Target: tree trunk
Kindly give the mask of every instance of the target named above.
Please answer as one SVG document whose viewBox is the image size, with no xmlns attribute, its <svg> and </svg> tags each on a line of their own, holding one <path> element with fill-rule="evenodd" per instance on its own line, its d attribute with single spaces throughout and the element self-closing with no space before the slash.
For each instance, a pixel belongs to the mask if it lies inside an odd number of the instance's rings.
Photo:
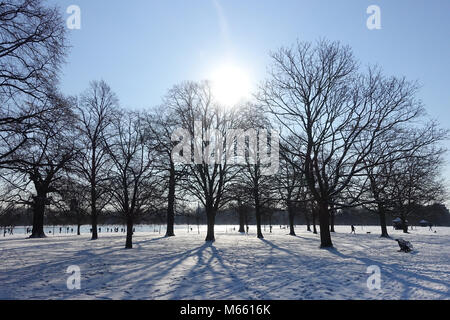
<svg viewBox="0 0 450 320">
<path fill-rule="evenodd" d="M 330 212 L 330 232 L 335 232 L 335 211 L 333 207 Z"/>
<path fill-rule="evenodd" d="M 401 218 L 402 223 L 403 227 L 403 233 L 409 233 L 408 230 L 408 226 L 406 221 L 406 217 L 402 214 L 400 218 Z"/>
<path fill-rule="evenodd" d="M 305 210 L 305 213 L 304 213 L 307 226 L 307 231 L 310 232 L 311 232 L 311 229 L 309 216 L 307 210 Z"/>
<path fill-rule="evenodd" d="M 127 229 L 126 242 L 125 249 L 132 249 L 133 247 L 132 241 L 133 231 L 133 219 L 132 214 L 128 213 L 127 216 Z"/>
<path fill-rule="evenodd" d="M 390 237 L 387 230 L 386 217 L 384 210 L 381 206 L 378 206 L 378 211 L 380 219 L 381 233 L 381 237 L 386 238 L 390 238 Z"/>
<path fill-rule="evenodd" d="M 216 213 L 212 207 L 208 207 L 206 208 L 207 226 L 207 235 L 205 241 L 208 242 L 214 242 L 215 240 L 214 228 L 215 226 L 215 217 Z"/>
<path fill-rule="evenodd" d="M 329 213 L 328 204 L 325 202 L 319 204 L 319 222 L 320 226 L 321 248 L 329 248 L 333 247 L 329 226 L 330 217 Z"/>
<path fill-rule="evenodd" d="M 81 211 L 78 207 L 78 204 L 75 209 L 76 210 L 77 230 L 77 235 L 80 236 L 81 234 L 82 217 Z"/>
<path fill-rule="evenodd" d="M 295 212 L 294 209 L 291 204 L 288 204 L 288 214 L 289 218 L 290 234 L 288 235 L 295 236 L 296 236 L 295 232 L 294 223 Z"/>
<path fill-rule="evenodd" d="M 245 233 L 245 217 L 242 206 L 240 204 L 238 208 L 239 220 L 239 233 Z"/>
<path fill-rule="evenodd" d="M 171 164 L 170 176 L 169 181 L 168 203 L 167 214 L 167 226 L 166 237 L 171 237 L 175 236 L 174 231 L 174 225 L 175 215 L 174 211 L 175 195 L 175 189 L 176 185 L 175 178 L 175 170 Z"/>
<path fill-rule="evenodd" d="M 32 233 L 30 237 L 31 238 L 45 238 L 46 236 L 44 230 L 44 215 L 45 211 L 46 193 L 38 193 L 38 196 L 34 198 L 33 205 L 33 224 Z"/>
<path fill-rule="evenodd" d="M 316 226 L 317 209 L 315 208 L 313 208 L 312 213 L 312 218 L 313 228 L 313 232 L 314 234 L 318 234 Z"/>
<path fill-rule="evenodd" d="M 259 239 L 263 239 L 264 237 L 262 233 L 261 222 L 262 224 L 262 219 L 260 210 L 259 203 L 255 206 L 255 211 L 257 227 L 257 236 Z"/>
<path fill-rule="evenodd" d="M 98 238 L 98 215 L 96 206 L 94 198 L 91 197 L 91 207 L 92 231 L 92 235 L 91 240 L 97 240 Z"/>
<path fill-rule="evenodd" d="M 246 229 L 250 228 L 249 227 L 248 217 L 248 213 L 246 213 L 248 212 L 244 213 L 244 217 Z"/>
</svg>

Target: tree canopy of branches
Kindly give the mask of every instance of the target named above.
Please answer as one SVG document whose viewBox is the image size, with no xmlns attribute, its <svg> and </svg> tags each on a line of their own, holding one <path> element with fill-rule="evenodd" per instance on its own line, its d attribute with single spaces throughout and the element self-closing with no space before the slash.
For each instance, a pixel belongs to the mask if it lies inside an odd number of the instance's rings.
<svg viewBox="0 0 450 320">
<path fill-rule="evenodd" d="M 229 183 L 234 177 L 233 168 L 226 157 L 226 142 L 221 138 L 226 137 L 227 129 L 233 128 L 235 118 L 232 112 L 221 107 L 215 102 L 208 82 L 195 83 L 187 82 L 173 88 L 170 92 L 166 102 L 179 118 L 179 122 L 185 131 L 184 142 L 188 144 L 187 150 L 182 151 L 187 152 L 192 156 L 184 155 L 189 160 L 187 164 L 188 170 L 184 183 L 189 194 L 199 200 L 205 207 L 208 228 L 206 241 L 215 241 L 214 228 L 217 211 L 231 199 L 227 195 L 227 190 Z"/>
<path fill-rule="evenodd" d="M 140 114 L 132 112 L 122 112 L 114 118 L 112 129 L 114 134 L 106 142 L 107 151 L 113 163 L 113 167 L 110 174 L 110 186 L 109 190 L 112 196 L 112 205 L 125 217 L 127 228 L 126 244 L 125 249 L 131 249 L 133 245 L 132 240 L 135 218 L 145 210 L 149 208 L 158 196 L 158 183 L 154 178 L 154 159 L 153 150 L 149 147 L 144 122 Z"/>
<path fill-rule="evenodd" d="M 174 160 L 172 152 L 176 144 L 172 139 L 172 133 L 180 127 L 179 119 L 170 108 L 166 108 L 166 103 L 161 107 L 157 108 L 153 113 L 147 115 L 147 123 L 148 139 L 152 148 L 155 152 L 155 167 L 160 174 L 165 186 L 167 202 L 167 224 L 166 237 L 170 237 L 175 236 L 174 230 L 175 216 L 175 207 L 177 186 L 185 174 L 185 170 L 184 166 L 177 165 Z M 169 97 L 167 104 L 170 105 L 171 101 Z M 178 189 L 180 194 L 183 190 Z"/>
<path fill-rule="evenodd" d="M 364 161 L 366 167 L 359 180 L 361 188 L 356 187 L 357 192 L 363 194 L 359 202 L 367 209 L 378 214 L 380 218 L 381 237 L 389 237 L 386 222 L 386 213 L 404 209 L 394 205 L 395 199 L 402 195 L 404 191 L 410 189 L 410 195 L 414 194 L 413 189 L 419 191 L 420 196 L 429 201 L 433 198 L 437 201 L 445 191 L 442 184 L 438 182 L 440 178 L 439 171 L 442 166 L 442 156 L 445 150 L 437 145 L 447 137 L 447 131 L 440 129 L 435 122 L 430 122 L 422 128 L 398 128 L 386 134 L 383 140 Z M 430 180 L 424 185 L 419 185 L 417 179 L 412 179 L 417 170 L 428 174 L 421 177 Z M 406 214 L 400 214 L 403 218 L 404 226 L 406 226 Z M 404 181 L 409 181 L 411 185 L 405 186 Z M 425 183 L 422 179 L 419 184 Z M 419 159 L 428 159 L 424 161 Z"/>
<path fill-rule="evenodd" d="M 37 118 L 55 106 L 44 103 L 52 93 L 57 84 L 59 69 L 64 60 L 67 49 L 66 33 L 62 17 L 57 8 L 44 6 L 44 1 L 38 0 L 5 0 L 0 2 L 0 141 L 0 167 L 9 164 L 13 160 L 10 156 L 24 145 L 29 136 L 30 131 L 37 125 Z"/>
<path fill-rule="evenodd" d="M 289 219 L 290 235 L 294 236 L 296 235 L 294 225 L 295 214 L 297 210 L 302 209 L 308 222 L 307 203 L 309 200 L 309 194 L 307 191 L 307 187 L 303 172 L 298 166 L 298 163 L 296 157 L 282 146 L 280 149 L 280 170 L 276 177 L 278 199 L 282 202 L 283 207 L 287 209 Z"/>
<path fill-rule="evenodd" d="M 234 201 L 237 205 L 241 233 L 249 219 L 244 207 L 255 211 L 258 238 L 263 238 L 261 225 L 265 214 L 270 220 L 275 210 L 287 210 L 291 235 L 295 237 L 295 213 L 304 212 L 309 229 L 309 212 L 313 213 L 314 233 L 318 216 L 321 248 L 333 247 L 334 216 L 338 209 L 361 206 L 379 215 L 382 236 L 387 237 L 386 213 L 397 214 L 403 221 L 407 233 L 406 218 L 420 206 L 443 200 L 445 189 L 440 177 L 445 149 L 439 144 L 449 136 L 434 121 L 427 121 L 424 107 L 418 97 L 418 85 L 403 78 L 385 76 L 379 67 L 362 68 L 348 46 L 324 40 L 313 43 L 298 42 L 290 48 L 282 48 L 273 54 L 268 79 L 262 83 L 252 100 L 228 109 L 215 100 L 211 82 L 185 82 L 171 88 L 160 106 L 142 113 L 119 108 L 118 98 L 105 81 L 93 81 L 85 92 L 74 98 L 63 97 L 57 90 L 58 72 L 67 48 L 63 21 L 56 9 L 47 7 L 39 0 L 0 0 L 0 160 L 2 199 L 0 211 L 11 212 L 15 205 L 30 205 L 34 211 L 32 237 L 44 237 L 44 214 L 47 206 L 53 205 L 68 213 L 77 215 L 78 225 L 84 213 L 91 215 L 92 240 L 97 239 L 98 215 L 103 212 L 119 212 L 127 224 L 126 249 L 132 248 L 134 228 L 140 217 L 157 212 L 159 218 L 166 213 L 167 237 L 174 236 L 175 214 L 197 217 L 205 211 L 207 224 L 206 241 L 215 241 L 216 214 Z"/>
</svg>

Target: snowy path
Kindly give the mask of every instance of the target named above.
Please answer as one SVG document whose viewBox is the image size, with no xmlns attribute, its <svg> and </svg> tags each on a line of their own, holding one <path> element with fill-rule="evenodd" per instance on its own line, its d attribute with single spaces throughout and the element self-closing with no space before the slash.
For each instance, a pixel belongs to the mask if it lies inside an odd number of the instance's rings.
<svg viewBox="0 0 450 320">
<path fill-rule="evenodd" d="M 330 250 L 320 250 L 318 236 L 304 231 L 306 227 L 298 226 L 297 237 L 287 236 L 285 231 L 274 226 L 274 234 L 265 233 L 266 240 L 257 240 L 252 233 L 248 236 L 218 230 L 215 244 L 204 244 L 204 234 L 195 235 L 179 230 L 177 237 L 168 239 L 153 233 L 137 233 L 134 238 L 134 250 L 123 250 L 125 237 L 121 235 L 104 235 L 97 241 L 89 241 L 88 235 L 58 237 L 36 240 L 25 239 L 21 236 L 0 239 L 0 299 L 450 299 L 450 228 L 437 228 L 437 233 L 433 233 L 424 228 L 406 235 L 390 230 L 392 237 L 401 237 L 412 242 L 416 250 L 413 254 L 399 253 L 396 241 L 378 238 L 378 227 L 368 227 L 356 230 L 364 234 L 348 235 L 349 227 L 338 227 L 333 239 L 336 249 Z M 81 270 L 81 290 L 69 291 L 66 286 L 66 268 L 71 265 L 78 265 Z M 381 269 L 381 290 L 371 291 L 367 288 L 367 266 L 376 265 Z"/>
</svg>

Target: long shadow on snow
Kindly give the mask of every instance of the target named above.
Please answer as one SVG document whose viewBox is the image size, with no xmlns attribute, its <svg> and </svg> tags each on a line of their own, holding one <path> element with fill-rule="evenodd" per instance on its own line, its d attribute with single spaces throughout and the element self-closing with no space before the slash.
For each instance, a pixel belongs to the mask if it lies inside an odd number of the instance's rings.
<svg viewBox="0 0 450 320">
<path fill-rule="evenodd" d="M 404 278 L 399 277 L 399 275 L 406 275 L 404 276 L 418 279 L 432 283 L 434 285 L 446 285 L 442 283 L 438 282 L 434 279 L 420 274 L 408 271 L 403 268 L 398 264 L 388 264 L 375 260 L 369 258 L 353 256 L 345 255 L 335 248 L 325 249 L 329 252 L 341 258 L 348 259 L 355 259 L 368 266 L 375 265 L 379 266 L 381 270 L 382 274 L 387 272 L 390 278 L 394 279 L 403 284 L 404 288 L 402 296 L 402 299 L 410 299 L 408 292 L 409 287 L 418 288 L 438 294 L 442 296 L 442 298 L 448 298 L 448 288 L 445 292 L 421 285 L 417 283 L 414 283 Z"/>
<path fill-rule="evenodd" d="M 211 274 L 214 277 L 208 282 L 217 286 L 216 292 L 223 296 L 223 292 L 217 292 L 223 286 L 225 291 L 229 289 L 228 298 L 232 299 L 235 292 L 239 292 L 239 290 L 245 289 L 245 282 L 236 275 L 224 261 L 219 250 L 215 247 L 213 243 L 206 243 L 198 248 L 196 252 L 197 259 L 196 263 L 184 277 L 190 281 L 187 285 L 184 283 L 177 286 L 172 292 L 178 296 L 182 295 L 193 288 L 188 285 L 193 283 L 199 287 L 195 288 L 194 287 L 195 295 L 200 295 L 203 299 L 210 298 L 202 290 L 206 290 L 208 288 L 201 287 L 201 283 L 194 281 L 199 277 L 204 277 Z M 211 251 L 209 257 L 207 257 L 207 251 Z M 215 266 L 219 265 L 220 269 Z M 186 296 L 186 298 L 190 298 L 190 296 Z M 213 265 L 215 261 L 217 264 Z"/>
</svg>

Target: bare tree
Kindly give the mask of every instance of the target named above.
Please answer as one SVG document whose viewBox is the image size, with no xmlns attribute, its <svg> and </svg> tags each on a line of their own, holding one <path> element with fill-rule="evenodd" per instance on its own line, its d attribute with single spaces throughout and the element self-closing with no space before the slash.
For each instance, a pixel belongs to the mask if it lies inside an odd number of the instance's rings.
<svg viewBox="0 0 450 320">
<path fill-rule="evenodd" d="M 200 201 L 205 207 L 208 228 L 206 241 L 215 241 L 214 230 L 216 214 L 231 198 L 228 194 L 229 183 L 234 176 L 233 170 L 226 157 L 226 142 L 221 138 L 226 137 L 227 129 L 233 128 L 233 114 L 217 105 L 214 101 L 209 82 L 196 83 L 188 82 L 174 87 L 170 92 L 165 104 L 172 109 L 178 117 L 183 130 L 183 141 L 179 144 L 179 134 L 175 132 L 177 145 L 186 144 L 186 148 L 178 154 L 186 152 L 183 156 L 188 168 L 188 172 L 185 179 L 183 179 L 183 184 L 190 195 Z M 174 150 L 176 155 L 178 150 Z"/>
<path fill-rule="evenodd" d="M 166 109 L 164 105 L 163 107 L 159 108 L 152 114 L 147 116 L 147 120 L 149 139 L 151 146 L 156 152 L 155 166 L 162 175 L 161 179 L 165 181 L 167 186 L 167 224 L 166 237 L 170 237 L 175 236 L 174 229 L 176 196 L 177 184 L 184 175 L 186 170 L 184 166 L 177 165 L 174 161 L 172 152 L 176 144 L 172 139 L 172 133 L 181 125 L 176 117 L 170 109 Z"/>
<path fill-rule="evenodd" d="M 78 141 L 82 151 L 79 158 L 77 158 L 76 167 L 78 173 L 83 182 L 87 184 L 90 190 L 90 206 L 92 229 L 92 240 L 98 239 L 97 223 L 99 214 L 109 201 L 109 195 L 107 192 L 108 178 L 108 172 L 111 167 L 111 162 L 103 142 L 109 140 L 110 136 L 108 130 L 118 110 L 118 100 L 116 96 L 109 86 L 103 81 L 92 81 L 89 88 L 78 100 L 78 105 L 76 109 L 78 119 L 77 123 Z"/>
<path fill-rule="evenodd" d="M 49 194 L 58 192 L 58 184 L 62 177 L 63 171 L 70 169 L 69 165 L 78 152 L 76 148 L 74 134 L 74 116 L 70 109 L 71 101 L 63 98 L 53 98 L 45 103 L 53 104 L 53 111 L 40 118 L 39 126 L 33 130 L 32 134 L 26 142 L 23 148 L 14 153 L 11 163 L 8 168 L 12 174 L 6 179 L 10 186 L 16 190 L 15 199 L 16 203 L 28 204 L 32 206 L 33 210 L 33 228 L 31 238 L 37 238 L 46 237 L 43 228 L 45 207 L 51 203 L 51 199 Z M 30 188 L 30 183 L 34 188 L 34 193 Z M 31 193 L 32 198 L 25 198 Z"/>
<path fill-rule="evenodd" d="M 125 248 L 130 249 L 133 247 L 132 238 L 134 231 L 134 224 L 135 218 L 149 207 L 154 199 L 156 187 L 153 175 L 153 164 L 154 158 L 152 151 L 147 142 L 144 122 L 141 115 L 137 113 L 123 111 L 114 119 L 112 128 L 113 132 L 111 136 L 105 143 L 108 153 L 112 160 L 114 165 L 110 175 L 110 190 L 112 197 L 112 205 L 126 218 L 127 231 Z"/>
</svg>

